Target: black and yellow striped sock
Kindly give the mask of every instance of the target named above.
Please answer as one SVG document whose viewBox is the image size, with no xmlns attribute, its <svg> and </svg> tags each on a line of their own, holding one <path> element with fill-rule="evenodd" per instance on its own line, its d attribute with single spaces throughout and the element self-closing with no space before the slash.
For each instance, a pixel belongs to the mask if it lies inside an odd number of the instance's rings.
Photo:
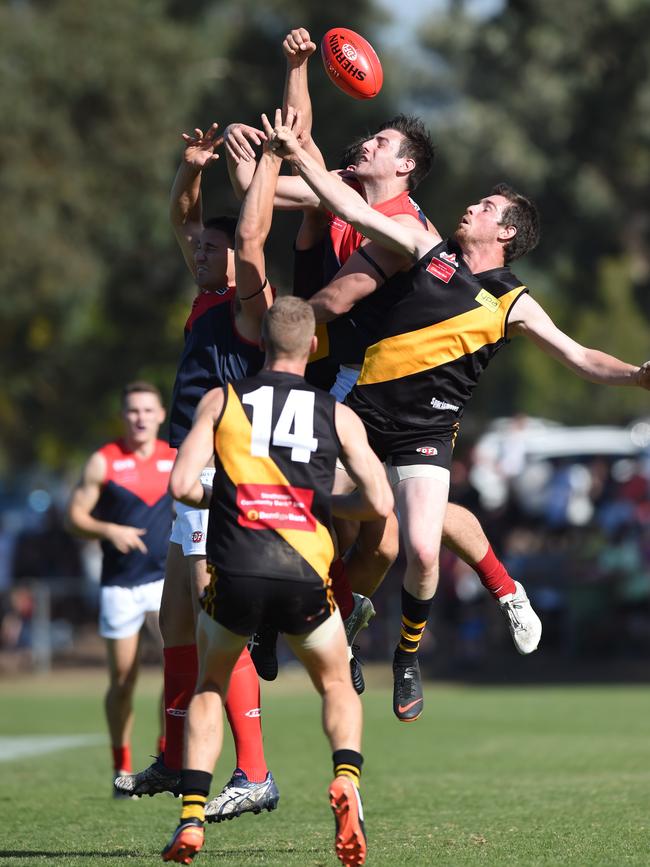
<svg viewBox="0 0 650 867">
<path fill-rule="evenodd" d="M 188 769 L 183 769 L 181 773 L 180 789 L 182 793 L 183 801 L 180 822 L 194 818 L 205 822 L 205 807 L 213 775 L 203 771 Z"/>
<path fill-rule="evenodd" d="M 349 777 L 354 783 L 358 789 L 360 785 L 361 770 L 363 763 L 363 758 L 361 754 L 353 750 L 347 749 L 338 749 L 333 754 L 334 775 L 339 776 L 343 775 Z"/>
<path fill-rule="evenodd" d="M 401 632 L 400 641 L 395 652 L 395 659 L 401 662 L 406 662 L 410 659 L 414 659 L 419 649 L 420 642 L 424 633 L 429 615 L 433 597 L 426 600 L 419 600 L 412 595 L 403 587 L 401 593 L 402 609 Z"/>
</svg>

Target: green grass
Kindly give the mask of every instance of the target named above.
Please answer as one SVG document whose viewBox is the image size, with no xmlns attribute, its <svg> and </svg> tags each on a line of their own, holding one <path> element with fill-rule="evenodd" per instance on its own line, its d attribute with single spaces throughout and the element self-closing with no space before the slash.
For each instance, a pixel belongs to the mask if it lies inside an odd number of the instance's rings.
<svg viewBox="0 0 650 867">
<path fill-rule="evenodd" d="M 392 716 L 386 677 L 374 677 L 382 685 L 372 686 L 364 697 L 365 726 L 363 791 L 369 837 L 369 865 L 601 865 L 650 864 L 648 808 L 650 804 L 650 695 L 646 687 L 484 688 L 427 684 L 425 715 L 414 725 L 400 725 Z M 111 801 L 108 747 L 102 744 L 0 763 L 1 865 L 97 865 L 153 864 L 177 822 L 178 802 L 166 796 L 123 802 Z M 290 673 L 264 688 L 264 722 L 267 757 L 282 793 L 278 811 L 208 827 L 207 844 L 196 863 L 219 865 L 298 865 L 312 867 L 338 864 L 332 852 L 332 820 L 325 794 L 331 771 L 329 751 L 319 727 L 319 701 L 307 690 L 303 675 Z M 0 736 L 104 733 L 101 699 L 105 676 L 100 671 L 0 683 Z M 155 697 L 159 682 L 146 675 L 139 691 L 133 756 L 138 768 L 148 763 L 155 739 Z M 233 770 L 233 754 L 229 743 L 215 773 L 214 794 Z"/>
</svg>

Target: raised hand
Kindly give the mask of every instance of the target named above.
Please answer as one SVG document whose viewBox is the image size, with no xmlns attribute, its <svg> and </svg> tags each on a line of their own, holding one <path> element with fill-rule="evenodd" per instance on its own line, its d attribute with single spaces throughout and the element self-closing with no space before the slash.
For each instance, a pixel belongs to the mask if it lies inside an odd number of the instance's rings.
<svg viewBox="0 0 650 867">
<path fill-rule="evenodd" d="M 223 143 L 223 137 L 217 134 L 218 127 L 218 123 L 213 123 L 208 130 L 204 133 L 199 128 L 195 128 L 193 135 L 182 133 L 182 137 L 185 142 L 185 149 L 183 157 L 184 162 L 196 169 L 201 170 L 211 163 L 219 159 L 219 155 L 215 152 L 215 148 L 219 146 Z"/>
<path fill-rule="evenodd" d="M 301 149 L 301 114 L 289 105 L 286 117 L 283 122 L 281 109 L 276 109 L 273 129 L 266 115 L 262 115 L 262 123 L 269 140 L 269 149 L 278 155 L 287 158 Z"/>
<path fill-rule="evenodd" d="M 241 160 L 247 161 L 255 160 L 256 156 L 252 146 L 254 144 L 258 146 L 266 141 L 266 135 L 262 130 L 240 123 L 235 123 L 228 126 L 224 132 L 225 146 L 229 154 L 237 163 Z"/>
<path fill-rule="evenodd" d="M 294 67 L 302 65 L 313 54 L 316 49 L 316 44 L 311 41 L 309 32 L 304 28 L 298 28 L 291 31 L 285 38 L 282 46 L 288 65 Z"/>
</svg>

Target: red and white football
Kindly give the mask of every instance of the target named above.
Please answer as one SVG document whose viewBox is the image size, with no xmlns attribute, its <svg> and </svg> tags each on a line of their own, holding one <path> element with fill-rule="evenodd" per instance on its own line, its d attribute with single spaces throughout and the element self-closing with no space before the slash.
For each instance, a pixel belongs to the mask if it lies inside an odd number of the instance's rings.
<svg viewBox="0 0 650 867">
<path fill-rule="evenodd" d="M 345 28 L 334 28 L 327 31 L 321 42 L 321 53 L 326 72 L 334 84 L 349 96 L 358 99 L 369 99 L 378 95 L 383 83 L 383 71 L 378 56 L 368 41 L 352 30 Z"/>
</svg>

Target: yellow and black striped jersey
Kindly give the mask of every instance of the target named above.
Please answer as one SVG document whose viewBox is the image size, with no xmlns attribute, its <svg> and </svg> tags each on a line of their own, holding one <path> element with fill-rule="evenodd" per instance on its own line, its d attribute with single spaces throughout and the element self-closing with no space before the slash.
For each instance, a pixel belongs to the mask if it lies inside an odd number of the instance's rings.
<svg viewBox="0 0 650 867">
<path fill-rule="evenodd" d="M 366 351 L 361 374 L 353 392 L 356 407 L 359 402 L 369 404 L 408 429 L 419 428 L 442 432 L 453 429 L 486 366 L 506 340 L 508 316 L 514 303 L 527 289 L 507 266 L 476 274 L 471 273 L 456 242 L 447 240 L 434 247 L 409 271 L 397 274 L 375 293 L 374 320 L 368 327 L 374 329 L 375 339 Z"/>
<path fill-rule="evenodd" d="M 334 418 L 335 400 L 330 395 L 307 384 L 302 377 L 287 373 L 263 370 L 257 376 L 230 383 L 227 387 L 225 406 L 215 430 L 215 472 L 207 538 L 207 557 L 218 573 L 256 576 L 326 583 L 334 552 L 330 531 L 330 503 L 339 444 Z"/>
</svg>

